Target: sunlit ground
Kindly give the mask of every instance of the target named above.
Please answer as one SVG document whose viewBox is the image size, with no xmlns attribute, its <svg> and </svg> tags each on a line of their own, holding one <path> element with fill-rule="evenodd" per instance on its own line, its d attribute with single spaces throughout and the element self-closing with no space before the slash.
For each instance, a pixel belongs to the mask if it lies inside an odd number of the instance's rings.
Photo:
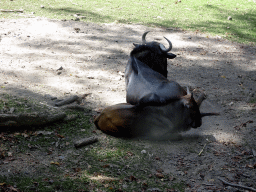
<svg viewBox="0 0 256 192">
<path fill-rule="evenodd" d="M 143 32 L 147 30 L 153 30 L 147 37 L 148 41 L 157 40 L 166 45 L 166 41 L 162 38 L 165 36 L 173 42 L 173 53 L 177 54 L 177 58 L 169 62 L 169 79 L 174 79 L 183 86 L 189 86 L 194 89 L 205 91 L 208 96 L 207 101 L 202 108 L 204 112 L 220 110 L 220 104 L 227 101 L 222 97 L 244 90 L 248 85 L 239 86 L 238 75 L 245 74 L 256 70 L 255 56 L 249 54 L 245 56 L 242 47 L 219 38 L 201 34 L 169 30 L 169 31 L 158 28 L 153 29 L 138 25 L 126 25 L 106 24 L 98 25 L 72 21 L 60 22 L 34 18 L 29 20 L 15 20 L 1 23 L 0 29 L 2 32 L 0 46 L 1 91 L 22 96 L 28 96 L 40 99 L 46 95 L 56 96 L 60 98 L 76 94 L 91 94 L 86 98 L 92 108 L 102 107 L 118 103 L 125 102 L 125 90 L 124 73 L 129 54 L 133 47 L 132 43 L 140 43 Z M 224 115 L 218 117 L 210 117 L 204 120 L 204 126 L 198 130 L 201 134 L 212 133 L 217 140 L 232 140 L 236 142 L 240 139 L 228 130 L 232 127 Z M 219 122 L 219 126 L 213 123 L 213 119 Z"/>
</svg>

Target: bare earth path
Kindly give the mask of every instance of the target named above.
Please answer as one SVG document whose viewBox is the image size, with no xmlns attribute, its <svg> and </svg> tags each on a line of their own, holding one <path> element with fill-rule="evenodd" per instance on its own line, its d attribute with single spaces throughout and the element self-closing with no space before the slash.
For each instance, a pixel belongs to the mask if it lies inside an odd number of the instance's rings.
<svg viewBox="0 0 256 192">
<path fill-rule="evenodd" d="M 90 94 L 87 98 L 88 103 L 93 109 L 97 109 L 118 103 L 125 102 L 125 96 L 124 71 L 129 54 L 133 47 L 132 43 L 140 43 L 143 32 L 149 30 L 148 40 L 154 40 L 166 43 L 162 37 L 165 36 L 173 42 L 173 53 L 177 54 L 177 58 L 168 61 L 169 79 L 175 80 L 183 86 L 189 86 L 197 92 L 203 91 L 209 96 L 200 109 L 204 112 L 220 112 L 221 116 L 204 118 L 202 127 L 183 134 L 183 140 L 170 142 L 153 142 L 141 141 L 141 144 L 149 154 L 159 157 L 155 164 L 155 169 L 161 169 L 165 172 L 172 173 L 178 178 L 186 182 L 188 186 L 187 191 L 217 191 L 224 187 L 219 177 L 231 182 L 256 188 L 256 119 L 256 48 L 230 42 L 219 37 L 211 37 L 203 34 L 186 32 L 179 30 L 171 29 L 151 28 L 139 25 L 107 24 L 93 24 L 71 21 L 57 21 L 40 18 L 32 18 L 28 19 L 8 20 L 0 20 L 0 91 L 15 95 L 32 98 L 52 105 L 51 97 L 63 98 L 75 94 Z M 226 191 L 236 191 L 231 187 L 227 187 Z M 253 99 L 255 103 L 250 103 Z"/>
</svg>

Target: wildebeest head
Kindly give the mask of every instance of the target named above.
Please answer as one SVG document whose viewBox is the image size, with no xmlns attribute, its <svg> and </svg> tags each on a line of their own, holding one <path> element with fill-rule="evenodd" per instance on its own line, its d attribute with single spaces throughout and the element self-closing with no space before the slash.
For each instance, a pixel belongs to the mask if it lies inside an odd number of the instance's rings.
<svg viewBox="0 0 256 192">
<path fill-rule="evenodd" d="M 195 128 L 200 127 L 202 124 L 202 117 L 209 116 L 215 116 L 220 114 L 218 113 L 201 113 L 199 109 L 201 105 L 201 104 L 206 97 L 207 96 L 203 93 L 201 93 L 199 97 L 195 100 L 193 96 L 193 93 L 190 93 L 189 89 L 187 87 L 187 95 L 183 96 L 182 98 L 182 102 L 185 108 L 187 108 L 189 116 L 188 118 L 187 118 L 189 122 L 188 123 L 190 127 Z"/>
<path fill-rule="evenodd" d="M 184 105 L 184 106 L 187 110 L 186 114 L 188 115 L 187 117 L 188 125 L 191 127 L 196 128 L 201 126 L 202 122 L 202 116 L 199 109 L 200 106 L 205 97 L 205 95 L 203 94 L 200 95 L 198 99 L 199 100 L 195 100 L 193 96 L 193 93 L 190 93 L 188 87 L 187 90 L 187 95 L 183 96 L 181 101 Z"/>
<path fill-rule="evenodd" d="M 167 72 L 168 74 L 167 67 L 167 58 L 172 59 L 176 57 L 176 55 L 171 53 L 167 53 L 172 50 L 172 44 L 170 40 L 165 37 L 164 37 L 168 42 L 170 47 L 166 49 L 163 44 L 154 41 L 150 42 L 146 42 L 146 36 L 149 31 L 145 32 L 142 36 L 142 44 L 134 44 L 135 48 L 134 49 L 131 53 L 131 56 L 135 57 L 142 62 L 149 66 L 153 70 L 158 72 L 164 76 L 167 77 Z"/>
</svg>

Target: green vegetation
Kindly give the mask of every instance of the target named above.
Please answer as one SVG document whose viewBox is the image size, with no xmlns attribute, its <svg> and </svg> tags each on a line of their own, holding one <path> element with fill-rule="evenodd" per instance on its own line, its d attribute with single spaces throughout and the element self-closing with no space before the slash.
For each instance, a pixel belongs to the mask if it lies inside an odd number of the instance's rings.
<svg viewBox="0 0 256 192">
<path fill-rule="evenodd" d="M 54 19 L 64 19 L 68 20 L 77 18 L 73 15 L 84 16 L 79 19 L 86 22 L 105 23 L 113 22 L 122 23 L 130 23 L 141 24 L 151 26 L 158 26 L 168 28 L 179 28 L 187 30 L 198 31 L 221 36 L 230 40 L 248 44 L 255 44 L 256 40 L 256 3 L 252 0 L 245 1 L 233 0 L 195 0 L 191 1 L 187 0 L 180 0 L 182 1 L 172 0 L 167 1 L 163 0 L 156 1 L 150 0 L 143 0 L 139 1 L 133 0 L 128 1 L 122 0 L 106 0 L 102 1 L 88 0 L 26 0 L 1 0 L 0 5 L 1 9 L 11 10 L 18 9 L 23 9 L 24 13 L 3 12 L 0 16 L 2 18 L 14 18 L 28 16 L 35 16 L 46 17 Z M 233 20 L 227 20 L 230 15 Z M 40 8 L 42 4 L 45 8 Z"/>
<path fill-rule="evenodd" d="M 147 153 L 141 153 L 142 148 L 139 141 L 127 140 L 112 137 L 101 133 L 95 129 L 91 122 L 92 118 L 88 113 L 80 112 L 66 112 L 70 115 L 79 115 L 75 120 L 55 123 L 47 126 L 23 128 L 10 131 L 6 130 L 0 132 L 0 190 L 5 191 L 12 188 L 12 191 L 44 191 L 111 191 L 141 191 L 153 188 L 158 188 L 163 191 L 174 189 L 184 192 L 185 184 L 177 180 L 170 174 L 159 172 L 152 168 L 155 160 L 155 156 L 151 156 Z M 29 112 L 26 110 L 41 112 L 45 110 L 49 110 L 48 107 L 26 98 L 13 97 L 9 95 L 3 94 L 0 97 L 0 113 L 9 113 L 11 107 L 16 108 L 12 113 Z M 98 136 L 99 140 L 98 142 L 77 149 L 73 146 L 75 141 L 92 136 Z"/>
<path fill-rule="evenodd" d="M 250 103 L 256 103 L 256 98 L 252 99 L 251 98 Z"/>
</svg>

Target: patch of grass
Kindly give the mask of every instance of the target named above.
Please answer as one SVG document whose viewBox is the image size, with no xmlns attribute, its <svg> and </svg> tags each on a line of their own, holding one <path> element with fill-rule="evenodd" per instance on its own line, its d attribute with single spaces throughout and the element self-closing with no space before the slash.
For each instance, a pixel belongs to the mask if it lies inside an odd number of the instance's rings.
<svg viewBox="0 0 256 192">
<path fill-rule="evenodd" d="M 133 0 L 128 1 L 122 0 L 110 0 L 100 1 L 86 0 L 88 1 L 80 0 L 21 0 L 17 1 L 3 0 L 0 3 L 1 9 L 23 9 L 24 13 L 3 12 L 0 16 L 2 18 L 14 18 L 28 16 L 35 16 L 46 17 L 54 19 L 75 19 L 75 16 L 84 16 L 79 19 L 86 22 L 105 23 L 113 22 L 122 23 L 136 23 L 151 26 L 158 26 L 168 28 L 181 28 L 187 30 L 198 31 L 221 36 L 230 40 L 248 44 L 255 44 L 256 40 L 256 3 L 251 0 L 247 1 L 231 0 L 212 0 L 208 1 L 204 0 L 192 0 L 194 1 L 183 0 L 179 2 L 176 0 L 171 0 L 167 1 L 163 0 L 158 1 L 148 0 L 143 0 L 139 1 Z M 227 20 L 230 15 L 233 20 Z M 45 8 L 40 8 L 42 4 Z"/>
<path fill-rule="evenodd" d="M 250 103 L 256 103 L 256 98 L 254 98 L 250 100 Z"/>
<path fill-rule="evenodd" d="M 25 112 L 29 113 L 34 111 L 38 111 L 47 110 L 49 109 L 44 105 L 27 98 L 21 98 L 14 96 L 13 96 L 6 94 L 1 94 L 0 97 L 0 113 L 19 113 Z M 11 108 L 13 108 L 13 111 L 11 112 Z"/>
<path fill-rule="evenodd" d="M 13 187 L 22 191 L 115 191 L 119 190 L 128 191 L 140 191 L 152 188 L 158 188 L 162 190 L 173 189 L 184 191 L 185 185 L 183 182 L 173 179 L 172 175 L 163 173 L 163 178 L 155 176 L 156 170 L 152 169 L 155 159 L 148 154 L 141 154 L 142 147 L 135 144 L 139 141 L 125 140 L 109 136 L 96 131 L 90 120 L 91 116 L 82 112 L 68 112 L 69 115 L 77 115 L 80 117 L 73 121 L 61 122 L 55 123 L 51 125 L 40 127 L 32 127 L 26 130 L 15 130 L 15 132 L 8 131 L 0 133 L 0 187 L 6 192 L 5 187 Z M 21 106 L 25 103 L 32 103 L 38 105 L 35 101 L 28 100 L 24 101 L 20 98 L 13 97 L 8 95 L 0 95 L 0 101 L 3 101 L 2 107 L 6 105 L 11 106 L 12 102 L 16 108 L 16 100 L 23 102 Z M 86 137 L 90 137 L 95 134 L 99 137 L 99 141 L 95 143 L 76 149 L 73 142 Z M 45 131 L 45 135 L 37 134 L 37 131 Z M 44 110 L 43 106 L 37 109 Z"/>
<path fill-rule="evenodd" d="M 8 187 L 14 189 L 18 189 L 22 191 L 42 191 L 46 192 L 59 191 L 73 191 L 84 190 L 84 191 L 88 190 L 86 183 L 84 183 L 77 179 L 63 178 L 56 178 L 52 179 L 41 177 L 33 178 L 21 175 L 19 176 L 12 176 L 8 177 L 4 176 L 0 176 L 0 180 L 4 182 L 5 183 L 1 183 L 0 188 L 1 189 L 2 188 L 3 189 Z"/>
</svg>

